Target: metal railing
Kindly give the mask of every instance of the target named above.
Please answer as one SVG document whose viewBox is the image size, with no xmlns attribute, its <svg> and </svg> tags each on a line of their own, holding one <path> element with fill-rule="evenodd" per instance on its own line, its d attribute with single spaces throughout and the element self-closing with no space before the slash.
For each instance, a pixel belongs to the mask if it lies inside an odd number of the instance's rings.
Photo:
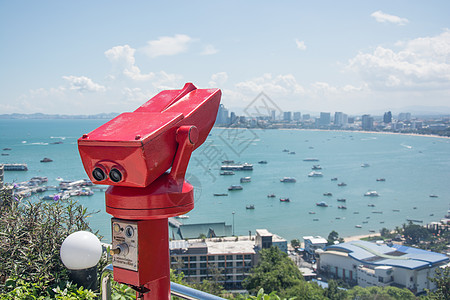
<svg viewBox="0 0 450 300">
<path fill-rule="evenodd" d="M 178 297 L 182 299 L 193 300 L 225 300 L 225 299 L 214 295 L 185 286 L 177 283 L 171 282 L 170 286 L 171 290 L 171 295 Z M 111 299 L 111 292 L 110 279 L 109 275 L 103 278 L 102 285 L 102 299 L 107 300 Z M 110 265 L 106 266 L 103 271 L 110 271 L 114 270 L 111 263 Z"/>
</svg>

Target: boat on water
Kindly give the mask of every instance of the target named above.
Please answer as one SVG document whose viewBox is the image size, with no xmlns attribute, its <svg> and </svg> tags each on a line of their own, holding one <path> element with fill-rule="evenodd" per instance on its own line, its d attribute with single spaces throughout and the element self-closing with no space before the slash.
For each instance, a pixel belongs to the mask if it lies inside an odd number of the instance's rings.
<svg viewBox="0 0 450 300">
<path fill-rule="evenodd" d="M 355 225 L 355 228 L 362 228 L 362 226 L 360 225 Z"/>
<path fill-rule="evenodd" d="M 319 165 L 312 165 L 314 166 L 310 169 L 315 170 L 320 170 L 323 168 Z"/>
<path fill-rule="evenodd" d="M 234 175 L 236 174 L 232 171 L 224 171 L 219 174 L 221 175 Z"/>
<path fill-rule="evenodd" d="M 247 204 L 246 209 L 255 209 L 255 207 L 252 203 L 252 205 L 248 205 Z"/>
<path fill-rule="evenodd" d="M 381 182 L 383 182 L 387 180 L 384 178 L 377 178 L 376 181 Z"/>
<path fill-rule="evenodd" d="M 46 157 L 41 160 L 39 161 L 42 162 L 53 162 L 53 160 L 49 158 Z"/>
<path fill-rule="evenodd" d="M 13 149 L 10 148 L 3 148 L 3 151 L 9 151 Z"/>
<path fill-rule="evenodd" d="M 337 209 L 347 209 L 347 207 L 343 205 L 341 205 L 337 207 L 339 208 Z"/>
<path fill-rule="evenodd" d="M 332 178 L 331 177 L 331 181 L 337 181 L 339 179 L 336 177 Z"/>
<path fill-rule="evenodd" d="M 246 183 L 251 182 L 251 177 L 243 177 L 241 178 L 240 179 L 241 184 L 242 183 Z"/>
<path fill-rule="evenodd" d="M 258 164 L 267 164 L 267 161 L 263 160 L 262 161 L 258 161 Z"/>
<path fill-rule="evenodd" d="M 324 207 L 328 207 L 328 204 L 326 202 L 322 201 L 317 203 L 316 202 L 316 206 Z"/>
<path fill-rule="evenodd" d="M 230 185 L 232 186 L 228 187 L 228 190 L 231 191 L 238 190 L 242 190 L 243 188 L 242 186 L 238 185 Z"/>
<path fill-rule="evenodd" d="M 189 216 L 187 215 L 178 215 L 180 216 L 175 216 L 175 218 L 180 219 L 189 219 Z"/>
<path fill-rule="evenodd" d="M 275 198 L 276 196 L 276 195 L 272 193 L 273 194 L 269 194 L 268 193 L 267 198 Z"/>
<path fill-rule="evenodd" d="M 353 212 L 353 214 L 360 214 L 358 213 L 360 212 L 357 211 Z"/>
<path fill-rule="evenodd" d="M 375 207 L 375 205 L 373 204 L 368 204 L 368 207 Z"/>
<path fill-rule="evenodd" d="M 61 141 L 58 141 L 50 143 L 51 144 L 63 144 L 63 142 Z"/>
<path fill-rule="evenodd" d="M 307 158 L 303 159 L 303 161 L 319 161 L 319 159 L 315 158 Z"/>
<path fill-rule="evenodd" d="M 362 165 L 361 163 L 361 167 L 365 168 L 371 166 L 367 163 L 363 163 Z"/>
<path fill-rule="evenodd" d="M 285 177 L 281 179 L 280 178 L 280 182 L 289 183 L 295 183 L 296 181 L 296 179 L 292 177 Z"/>
<path fill-rule="evenodd" d="M 318 221 L 320 220 L 316 218 L 314 219 L 312 220 L 314 221 Z"/>
<path fill-rule="evenodd" d="M 372 211 L 373 214 L 383 214 L 383 212 L 381 211 Z"/>
<path fill-rule="evenodd" d="M 394 209 L 391 211 L 396 212 L 400 212 L 400 210 L 398 209 Z"/>
<path fill-rule="evenodd" d="M 323 193 L 323 196 L 332 196 L 332 193 L 330 192 L 325 192 L 327 193 Z"/>
<path fill-rule="evenodd" d="M 336 184 L 339 186 L 347 186 L 347 184 L 343 182 Z"/>
<path fill-rule="evenodd" d="M 309 214 L 316 214 L 316 212 L 310 211 Z"/>
<path fill-rule="evenodd" d="M 429 197 L 432 198 L 438 198 L 438 195 L 432 194 L 430 194 Z"/>
<path fill-rule="evenodd" d="M 323 173 L 321 172 L 313 171 L 309 173 L 308 176 L 309 177 L 323 177 Z"/>
<path fill-rule="evenodd" d="M 287 149 L 283 149 L 282 152 L 286 152 L 288 153 L 291 152 Z"/>
<path fill-rule="evenodd" d="M 5 156 L 9 156 L 9 154 L 7 153 L 3 153 L 0 155 Z"/>
<path fill-rule="evenodd" d="M 245 164 L 229 164 L 223 165 L 221 166 L 221 170 L 236 171 L 252 171 L 253 169 L 253 165 L 248 163 L 243 163 Z"/>
<path fill-rule="evenodd" d="M 293 151 L 292 151 L 287 154 L 294 155 L 297 153 Z"/>
<path fill-rule="evenodd" d="M 369 191 L 365 193 L 364 196 L 375 197 L 379 196 L 379 194 L 375 191 Z"/>
<path fill-rule="evenodd" d="M 226 193 L 215 193 L 212 195 L 217 196 L 228 196 L 228 194 Z"/>
<path fill-rule="evenodd" d="M 346 202 L 346 199 L 344 198 L 340 198 L 338 199 L 337 200 L 337 201 L 342 202 Z"/>
<path fill-rule="evenodd" d="M 280 198 L 280 200 L 279 198 L 280 202 L 290 202 L 290 199 L 288 198 Z"/>
</svg>

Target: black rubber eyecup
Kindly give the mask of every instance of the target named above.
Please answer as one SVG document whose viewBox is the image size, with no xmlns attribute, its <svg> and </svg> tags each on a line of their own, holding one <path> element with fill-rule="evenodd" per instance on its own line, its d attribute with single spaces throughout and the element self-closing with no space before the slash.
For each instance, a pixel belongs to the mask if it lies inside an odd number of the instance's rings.
<svg viewBox="0 0 450 300">
<path fill-rule="evenodd" d="M 114 168 L 112 169 L 111 170 L 109 174 L 109 178 L 110 176 L 111 181 L 116 182 L 120 182 L 122 179 L 122 174 L 118 169 Z"/>
<path fill-rule="evenodd" d="M 98 167 L 93 170 L 92 175 L 93 176 L 95 180 L 100 181 L 102 181 L 106 179 L 106 175 L 104 171 L 100 168 L 99 169 Z"/>
</svg>

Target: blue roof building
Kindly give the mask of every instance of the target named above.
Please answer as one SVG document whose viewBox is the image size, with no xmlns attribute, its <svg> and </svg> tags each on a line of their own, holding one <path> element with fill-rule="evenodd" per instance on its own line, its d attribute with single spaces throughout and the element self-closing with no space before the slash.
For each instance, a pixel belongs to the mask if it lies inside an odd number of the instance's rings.
<svg viewBox="0 0 450 300">
<path fill-rule="evenodd" d="M 375 243 L 364 241 L 352 241 L 350 242 L 328 246 L 320 253 L 320 257 L 318 269 L 332 277 L 340 278 L 352 284 L 357 284 L 363 287 L 372 286 L 384 286 L 391 285 L 401 287 L 405 287 L 416 293 L 422 292 L 426 289 L 433 289 L 434 287 L 428 278 L 434 276 L 434 272 L 436 268 L 449 263 L 449 258 L 442 254 L 410 247 L 395 244 L 389 245 L 382 243 Z"/>
</svg>

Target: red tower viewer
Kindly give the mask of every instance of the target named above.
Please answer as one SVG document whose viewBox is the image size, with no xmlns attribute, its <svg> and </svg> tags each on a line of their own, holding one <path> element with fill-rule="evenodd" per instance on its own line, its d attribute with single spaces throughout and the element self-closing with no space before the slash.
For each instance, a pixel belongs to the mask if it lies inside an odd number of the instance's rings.
<svg viewBox="0 0 450 300">
<path fill-rule="evenodd" d="M 193 193 L 193 186 L 184 180 L 191 153 L 205 141 L 215 121 L 222 92 L 218 89 L 197 89 L 192 83 L 188 83 L 180 90 L 170 90 L 162 91 L 133 112 L 122 114 L 91 132 L 78 139 L 78 146 L 83 165 L 93 183 L 111 185 L 106 192 L 106 211 L 113 216 L 112 223 L 112 248 L 114 272 L 114 280 L 132 286 L 137 292 L 138 297 L 146 299 L 170 299 L 170 272 L 168 228 L 168 218 L 186 213 L 194 208 Z"/>
</svg>

